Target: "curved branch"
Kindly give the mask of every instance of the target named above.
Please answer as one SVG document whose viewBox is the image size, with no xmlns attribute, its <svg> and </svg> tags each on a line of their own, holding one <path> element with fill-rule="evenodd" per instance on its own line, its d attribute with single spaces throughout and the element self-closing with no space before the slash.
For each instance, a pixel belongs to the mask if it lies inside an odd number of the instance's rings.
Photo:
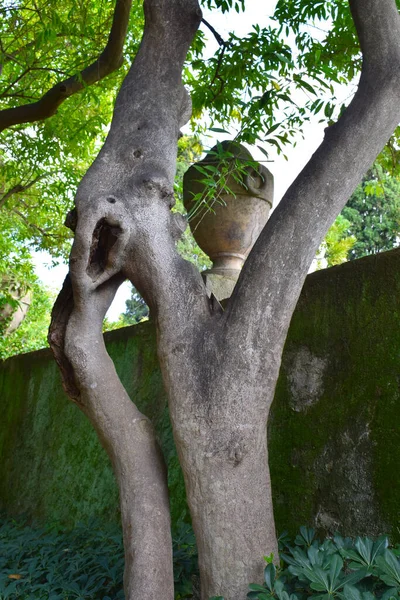
<svg viewBox="0 0 400 600">
<path fill-rule="evenodd" d="M 36 102 L 0 111 L 0 132 L 16 124 L 29 123 L 45 119 L 55 114 L 59 106 L 69 97 L 80 91 L 85 87 L 92 85 L 101 80 L 119 68 L 123 62 L 123 47 L 129 23 L 129 17 L 132 0 L 116 0 L 113 20 L 107 44 L 103 51 L 94 62 L 78 74 L 58 83 L 49 90 Z"/>
<path fill-rule="evenodd" d="M 287 192 L 267 223 L 245 264 L 226 314 L 231 326 L 232 344 L 239 327 L 247 331 L 247 340 L 251 339 L 254 344 L 268 345 L 268 352 L 279 361 L 287 329 L 307 272 L 324 235 L 373 161 L 384 146 L 400 120 L 400 19 L 394 0 L 349 0 L 363 55 L 363 66 L 358 89 L 352 101 L 337 123 L 325 130 L 325 139 Z"/>
<path fill-rule="evenodd" d="M 101 326 L 104 314 L 111 302 L 122 278 L 115 278 L 94 292 L 90 291 L 76 301 L 76 285 L 73 289 L 68 275 L 52 312 L 49 342 L 62 374 L 65 391 L 91 421 L 103 446 L 109 455 L 119 487 L 125 558 L 124 586 L 126 600 L 153 599 L 162 597 L 168 600 L 173 600 L 172 544 L 166 467 L 152 426 L 148 418 L 139 411 L 128 395 L 120 381 L 105 347 Z"/>
<path fill-rule="evenodd" d="M 209 29 L 214 36 L 219 46 L 224 46 L 227 44 L 222 37 L 210 23 L 203 17 L 202 19 L 202 23 Z"/>
<path fill-rule="evenodd" d="M 182 83 L 182 67 L 189 47 L 202 16 L 196 0 L 148 0 L 144 2 L 145 22 L 144 34 L 136 57 L 117 97 L 112 123 L 106 142 L 79 187 L 75 200 L 78 217 L 77 240 L 77 260 L 84 263 L 74 263 L 71 269 L 83 271 L 89 249 L 84 242 L 91 237 L 95 224 L 105 217 L 109 224 L 116 223 L 129 235 L 129 242 L 118 269 L 122 270 L 144 297 L 152 312 L 160 318 L 162 311 L 166 322 L 171 322 L 171 310 L 176 314 L 184 304 L 186 317 L 191 313 L 191 302 L 201 304 L 200 312 L 206 311 L 207 296 L 200 298 L 201 277 L 178 256 L 175 246 L 175 237 L 181 232 L 177 217 L 171 214 L 170 208 L 173 203 L 173 184 L 176 167 L 177 141 L 180 127 L 191 117 L 191 101 Z M 168 277 L 173 277 L 176 289 L 167 284 Z"/>
</svg>

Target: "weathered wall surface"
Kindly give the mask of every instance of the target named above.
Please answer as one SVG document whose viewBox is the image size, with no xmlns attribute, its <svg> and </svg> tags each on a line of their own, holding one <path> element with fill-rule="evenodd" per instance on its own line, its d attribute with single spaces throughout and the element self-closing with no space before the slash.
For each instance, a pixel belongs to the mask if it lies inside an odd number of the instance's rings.
<svg viewBox="0 0 400 600">
<path fill-rule="evenodd" d="M 270 459 L 277 527 L 291 531 L 306 523 L 351 534 L 387 532 L 400 539 L 400 471 L 398 467 L 400 440 L 400 307 L 400 251 L 393 251 L 313 274 L 308 277 L 291 324 L 270 421 Z M 0 509 L 14 515 L 25 513 L 40 520 L 57 521 L 67 525 L 93 517 L 111 521 L 118 518 L 118 496 L 107 457 L 85 417 L 63 394 L 57 369 L 47 350 L 11 358 L 0 366 L 1 419 L 0 424 Z M 186 514 L 183 484 L 173 445 L 166 402 L 156 358 L 154 330 L 148 323 L 106 334 L 108 348 L 124 384 L 141 409 L 154 420 L 168 464 L 173 520 Z"/>
<path fill-rule="evenodd" d="M 7 359 L 0 367 L 0 395 L 1 409 L 0 432 L 0 509 L 12 515 L 24 514 L 39 520 L 56 521 L 69 526 L 93 517 L 108 520 L 119 519 L 118 495 L 109 460 L 89 422 L 75 405 L 68 400 L 62 389 L 60 375 L 48 349 Z M 147 324 L 122 329 L 106 334 L 107 346 L 125 387 L 142 411 L 153 419 L 168 463 L 173 515 L 175 519 L 185 513 L 184 486 L 173 444 L 166 402 L 156 356 L 154 329 Z"/>
<path fill-rule="evenodd" d="M 400 539 L 400 475 L 398 455 L 400 444 L 400 252 L 396 250 L 316 273 L 308 277 L 291 324 L 270 422 L 270 456 L 272 476 L 275 487 L 275 507 L 278 525 L 291 529 L 300 522 L 312 522 L 327 530 L 339 529 L 349 534 L 389 532 Z"/>
</svg>

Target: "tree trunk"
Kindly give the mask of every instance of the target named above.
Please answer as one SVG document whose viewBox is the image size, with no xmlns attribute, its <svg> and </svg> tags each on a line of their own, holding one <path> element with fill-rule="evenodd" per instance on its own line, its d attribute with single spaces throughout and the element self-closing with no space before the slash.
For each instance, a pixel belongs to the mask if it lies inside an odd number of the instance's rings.
<svg viewBox="0 0 400 600">
<path fill-rule="evenodd" d="M 169 401 L 171 419 L 177 450 L 184 475 L 188 502 L 198 545 L 202 600 L 207 600 L 212 596 L 224 596 L 225 600 L 244 600 L 250 583 L 262 581 L 264 562 L 262 557 L 273 553 L 276 561 L 278 557 L 277 543 L 274 523 L 267 447 L 266 424 L 279 370 L 279 362 L 265 355 L 246 341 L 245 336 L 231 338 L 231 329 L 226 327 L 228 314 L 209 309 L 208 323 L 203 325 L 200 333 L 196 321 L 185 330 L 185 336 L 178 341 L 174 332 L 168 335 L 160 323 L 158 345 L 159 357 Z"/>
<path fill-rule="evenodd" d="M 171 419 L 198 543 L 203 600 L 214 594 L 224 596 L 226 600 L 244 600 L 248 583 L 261 580 L 263 555 L 278 552 L 273 520 L 265 427 L 277 380 L 283 346 L 290 320 L 312 259 L 325 232 L 400 120 L 400 21 L 394 0 L 349 0 L 365 58 L 358 93 L 337 124 L 327 129 L 325 140 L 272 215 L 245 264 L 238 283 L 225 311 L 208 299 L 200 274 L 176 254 L 175 243 L 184 228 L 181 216 L 171 213 L 178 130 L 190 117 L 190 102 L 180 80 L 185 55 L 202 17 L 196 0 L 145 0 L 145 30 L 139 52 L 117 98 L 112 125 L 104 147 L 83 180 L 76 197 L 76 210 L 68 220 L 76 233 L 70 263 L 70 276 L 55 306 L 49 340 L 62 371 L 65 389 L 91 420 L 112 461 L 120 489 L 126 562 L 125 587 L 127 600 L 173 598 L 173 584 L 166 477 L 151 425 L 130 401 L 117 376 L 102 339 L 102 320 L 121 280 L 129 278 L 148 303 L 157 328 L 159 359 L 170 404 Z"/>
<path fill-rule="evenodd" d="M 248 590 L 248 583 L 261 582 L 264 568 L 262 557 L 273 552 L 276 561 L 278 555 L 274 522 L 264 421 L 255 426 L 237 423 L 233 431 L 227 429 L 224 423 L 207 425 L 198 422 L 191 441 L 185 444 L 179 434 L 175 434 L 180 460 L 185 476 L 186 491 L 196 537 L 199 557 L 201 599 L 206 600 L 213 596 L 222 596 L 227 600 L 244 599 Z"/>
</svg>

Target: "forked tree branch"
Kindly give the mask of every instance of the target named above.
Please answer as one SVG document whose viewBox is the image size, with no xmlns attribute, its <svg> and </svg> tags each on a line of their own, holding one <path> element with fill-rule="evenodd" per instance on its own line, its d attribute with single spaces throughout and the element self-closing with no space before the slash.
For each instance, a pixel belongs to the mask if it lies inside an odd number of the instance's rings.
<svg viewBox="0 0 400 600">
<path fill-rule="evenodd" d="M 30 123 L 43 120 L 55 114 L 59 106 L 69 97 L 80 91 L 85 87 L 92 85 L 101 80 L 119 68 L 123 62 L 123 47 L 128 27 L 130 11 L 132 0 L 116 0 L 112 24 L 107 44 L 103 51 L 95 61 L 78 74 L 58 83 L 45 93 L 38 101 L 20 106 L 6 109 L 0 111 L 0 132 L 7 128 L 17 124 Z"/>
<path fill-rule="evenodd" d="M 128 395 L 121 383 L 105 347 L 101 326 L 104 315 L 114 296 L 116 290 L 121 282 L 121 278 L 114 279 L 95 292 L 92 297 L 77 309 L 75 305 L 70 278 L 67 277 L 53 310 L 49 338 L 49 342 L 62 373 L 64 389 L 90 420 L 111 460 L 120 491 L 121 518 L 124 532 L 125 567 L 124 583 L 126 600 L 135 600 L 142 598 L 158 599 L 163 591 L 167 600 L 173 599 L 172 552 L 168 491 L 165 464 L 149 419 L 139 411 Z M 68 346 L 73 346 L 71 362 L 67 357 Z"/>
<path fill-rule="evenodd" d="M 400 119 L 400 17 L 394 0 L 349 0 L 363 55 L 363 66 L 358 89 L 352 101 L 336 124 L 326 129 L 324 140 L 301 173 L 290 187 L 267 223 L 245 264 L 230 303 L 226 316 L 231 326 L 232 344 L 238 327 L 247 331 L 247 339 L 268 348 L 267 352 L 279 359 L 289 322 L 310 264 L 326 232 L 393 132 Z"/>
</svg>

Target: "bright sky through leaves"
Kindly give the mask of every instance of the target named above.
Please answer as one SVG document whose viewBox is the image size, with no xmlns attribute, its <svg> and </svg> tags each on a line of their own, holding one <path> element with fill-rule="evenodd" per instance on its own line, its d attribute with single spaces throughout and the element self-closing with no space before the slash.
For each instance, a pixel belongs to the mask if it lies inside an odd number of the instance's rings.
<svg viewBox="0 0 400 600">
<path fill-rule="evenodd" d="M 275 177 L 275 205 L 277 204 L 285 191 L 305 165 L 322 140 L 326 123 L 318 123 L 319 117 L 311 117 L 310 123 L 305 123 L 303 127 L 304 140 L 298 135 L 296 146 L 290 144 L 284 149 L 288 159 L 287 162 L 281 153 L 280 157 L 273 146 L 268 146 L 268 151 L 273 162 L 266 164 Z M 276 2 L 272 0 L 260 3 L 260 0 L 246 0 L 246 12 L 238 14 L 234 11 L 225 14 L 204 9 L 204 16 L 223 38 L 227 38 L 229 31 L 233 31 L 239 36 L 246 35 L 255 23 L 261 27 L 272 23 L 269 17 L 273 12 Z M 67 265 L 61 265 L 55 268 L 49 269 L 44 265 L 51 263 L 51 257 L 43 253 L 35 253 L 36 271 L 43 283 L 53 289 L 59 289 L 67 272 Z M 107 315 L 108 319 L 112 321 L 117 319 L 119 315 L 125 308 L 125 301 L 130 295 L 130 284 L 125 284 L 120 289 Z M 215 51 L 217 44 L 212 34 L 203 24 L 202 29 L 209 40 L 205 52 L 206 56 L 210 55 Z M 252 154 L 257 160 L 265 161 L 266 157 L 255 147 L 251 147 Z M 204 140 L 204 146 L 212 146 L 215 142 L 216 137 L 213 133 L 210 138 Z M 237 130 L 233 128 L 229 130 L 233 138 Z M 343 100 L 347 94 L 346 88 L 341 94 Z M 187 125 L 183 131 L 190 134 L 190 129 Z M 222 134 L 222 138 L 229 136 Z"/>
</svg>

